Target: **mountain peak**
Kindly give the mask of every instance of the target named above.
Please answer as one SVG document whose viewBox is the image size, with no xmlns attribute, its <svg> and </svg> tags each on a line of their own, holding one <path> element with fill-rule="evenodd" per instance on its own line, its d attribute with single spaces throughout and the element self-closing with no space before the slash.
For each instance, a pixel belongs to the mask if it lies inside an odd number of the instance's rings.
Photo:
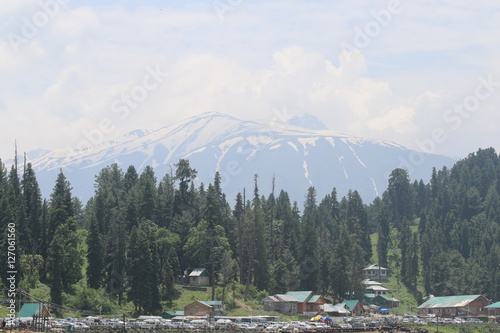
<svg viewBox="0 0 500 333">
<path fill-rule="evenodd" d="M 413 151 L 399 145 L 386 141 L 354 137 L 330 130 L 313 115 L 295 116 L 281 127 L 271 126 L 252 121 L 241 120 L 232 116 L 216 112 L 208 112 L 155 130 L 140 130 L 132 131 L 122 137 L 85 151 L 70 153 L 63 149 L 43 154 L 34 154 L 31 162 L 36 172 L 43 194 L 48 195 L 53 187 L 53 180 L 61 167 L 82 201 L 93 196 L 95 175 L 112 163 L 117 163 L 123 170 L 132 164 L 139 172 L 146 166 L 152 166 L 158 179 L 172 171 L 172 166 L 181 159 L 188 159 L 192 167 L 198 171 L 198 182 L 207 184 L 213 181 L 215 172 L 219 172 L 222 179 L 221 186 L 228 197 L 233 197 L 245 188 L 252 188 L 254 175 L 258 174 L 263 183 L 261 189 L 263 194 L 270 190 L 271 179 L 276 175 L 276 186 L 288 192 L 292 200 L 301 202 L 309 186 L 315 186 L 319 196 L 328 193 L 335 187 L 341 196 L 351 189 L 357 190 L 365 200 L 372 200 L 387 184 L 387 175 L 397 167 L 407 168 L 402 161 L 412 161 Z M 456 161 L 439 155 L 424 154 L 423 163 L 408 170 L 412 179 L 429 179 L 433 167 L 450 166 Z"/>
<path fill-rule="evenodd" d="M 310 114 L 305 114 L 301 116 L 294 116 L 286 122 L 287 124 L 312 130 L 328 130 L 327 126 L 322 122 L 315 116 Z"/>
</svg>

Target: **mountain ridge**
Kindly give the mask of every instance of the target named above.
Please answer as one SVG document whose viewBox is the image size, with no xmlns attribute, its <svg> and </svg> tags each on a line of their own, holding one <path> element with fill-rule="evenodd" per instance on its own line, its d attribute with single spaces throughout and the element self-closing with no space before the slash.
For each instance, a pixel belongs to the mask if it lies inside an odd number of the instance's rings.
<svg viewBox="0 0 500 333">
<path fill-rule="evenodd" d="M 74 189 L 74 194 L 85 201 L 92 196 L 94 176 L 103 168 L 115 162 L 123 169 L 133 164 L 139 172 L 147 165 L 152 165 L 158 179 L 164 176 L 180 158 L 189 159 L 191 166 L 198 171 L 197 184 L 212 182 L 216 171 L 221 172 L 223 192 L 234 196 L 245 188 L 253 188 L 253 175 L 258 174 L 261 193 L 270 193 L 272 178 L 276 176 L 277 188 L 288 192 L 292 200 L 302 201 L 309 186 L 315 186 L 319 195 L 329 193 L 335 187 L 340 195 L 345 195 L 348 190 L 358 190 L 365 201 L 371 201 L 385 190 L 388 176 L 392 170 L 400 166 L 403 160 L 410 161 L 410 155 L 418 153 L 399 144 L 390 141 L 350 136 L 344 133 L 326 129 L 314 130 L 279 122 L 261 123 L 239 119 L 225 114 L 210 112 L 186 119 L 178 123 L 164 126 L 154 130 L 134 130 L 114 139 L 85 149 L 44 151 L 38 149 L 36 154 L 28 153 L 44 196 L 50 194 L 57 173 L 62 169 Z M 449 157 L 418 152 L 423 158 L 423 164 L 409 171 L 411 179 L 429 179 L 433 167 L 451 166 L 456 160 Z"/>
</svg>

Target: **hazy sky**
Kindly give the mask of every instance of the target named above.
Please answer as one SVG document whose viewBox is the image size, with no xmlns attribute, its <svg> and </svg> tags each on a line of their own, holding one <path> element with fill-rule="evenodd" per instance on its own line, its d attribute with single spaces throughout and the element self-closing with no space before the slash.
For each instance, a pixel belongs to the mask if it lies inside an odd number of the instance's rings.
<svg viewBox="0 0 500 333">
<path fill-rule="evenodd" d="M 500 151 L 500 6 L 497 0 L 390 1 L 332 0 L 288 0 L 284 1 L 240 0 L 164 1 L 130 0 L 79 1 L 75 0 L 3 0 L 0 9 L 0 159 L 12 158 L 15 138 L 20 151 L 76 147 L 83 140 L 100 142 L 137 128 L 155 129 L 204 112 L 216 111 L 247 120 L 259 120 L 264 124 L 293 115 L 313 114 L 330 128 L 355 135 L 390 140 L 417 149 L 461 158 L 480 148 L 494 147 Z"/>
</svg>

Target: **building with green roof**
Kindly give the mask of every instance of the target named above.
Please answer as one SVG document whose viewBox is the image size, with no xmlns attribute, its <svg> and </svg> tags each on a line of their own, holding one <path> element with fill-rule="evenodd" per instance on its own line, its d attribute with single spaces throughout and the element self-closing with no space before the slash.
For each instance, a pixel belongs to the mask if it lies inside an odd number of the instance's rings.
<svg viewBox="0 0 500 333">
<path fill-rule="evenodd" d="M 45 305 L 41 303 L 24 303 L 17 316 L 19 318 L 33 318 L 34 316 L 51 317 L 50 313 Z"/>
<path fill-rule="evenodd" d="M 500 316 L 500 302 L 496 302 L 496 303 L 491 304 L 487 306 L 486 307 L 489 316 Z"/>
<path fill-rule="evenodd" d="M 311 291 L 289 291 L 284 295 L 290 296 L 297 300 L 297 313 L 312 315 L 314 315 L 323 310 L 323 305 L 327 303 L 321 295 L 316 295 Z"/>
<path fill-rule="evenodd" d="M 391 297 L 384 295 L 369 294 L 365 294 L 365 301 L 367 304 L 371 304 L 384 308 L 392 308 L 393 306 L 393 300 Z"/>
<path fill-rule="evenodd" d="M 309 298 L 313 296 L 313 292 L 311 291 L 289 291 L 284 294 L 294 297 L 297 301 L 297 302 L 302 303 L 306 302 Z"/>
<path fill-rule="evenodd" d="M 350 311 L 352 316 L 360 316 L 364 314 L 364 310 L 363 303 L 359 300 L 345 300 L 339 305 L 341 305 L 345 304 L 347 309 Z"/>
<path fill-rule="evenodd" d="M 454 296 L 432 297 L 418 307 L 419 313 L 421 315 L 435 315 L 440 317 L 467 316 L 480 316 L 489 314 L 487 306 L 493 303 L 481 295 L 461 295 L 459 296 Z"/>
<path fill-rule="evenodd" d="M 210 317 L 219 316 L 223 315 L 224 310 L 223 301 L 196 301 L 189 304 L 184 307 L 184 314 L 187 316 L 206 316 Z"/>
</svg>

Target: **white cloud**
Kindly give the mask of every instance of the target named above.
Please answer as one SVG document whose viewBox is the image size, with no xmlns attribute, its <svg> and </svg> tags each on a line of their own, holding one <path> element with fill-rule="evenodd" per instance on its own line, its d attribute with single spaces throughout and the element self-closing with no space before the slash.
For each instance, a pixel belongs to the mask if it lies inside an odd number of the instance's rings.
<svg viewBox="0 0 500 333">
<path fill-rule="evenodd" d="M 366 127 L 380 132 L 386 131 L 387 129 L 391 129 L 398 133 L 403 134 L 410 134 L 415 132 L 416 127 L 413 123 L 413 117 L 415 113 L 415 110 L 411 108 L 403 106 L 404 107 L 395 108 L 390 110 L 386 113 L 381 116 L 371 119 L 366 122 Z"/>
<path fill-rule="evenodd" d="M 403 2 L 404 9 L 369 45 L 347 58 L 340 55 L 342 42 L 351 42 L 355 30 L 373 19 L 372 12 L 384 9 L 386 5 L 365 1 L 315 2 L 297 0 L 282 2 L 244 2 L 220 18 L 212 7 L 201 1 L 190 1 L 181 8 L 146 6 L 127 7 L 116 1 L 107 5 L 93 6 L 70 2 L 67 8 L 63 7 L 37 34 L 20 46 L 17 54 L 6 37 L 8 33 L 21 34 L 24 17 L 30 19 L 41 7 L 34 1 L 10 2 L 0 10 L 0 18 L 5 18 L 0 41 L 0 130 L 2 142 L 9 142 L 16 138 L 25 149 L 52 148 L 79 142 L 85 131 L 96 127 L 103 118 L 111 118 L 117 133 L 140 127 L 160 127 L 205 111 L 225 112 L 245 119 L 264 119 L 272 117 L 274 110 L 286 109 L 296 114 L 313 113 L 333 129 L 360 135 L 390 139 L 412 147 L 416 138 L 425 138 L 437 126 L 445 127 L 441 116 L 448 108 L 472 92 L 479 76 L 493 74 L 500 80 L 498 58 L 500 47 L 497 43 L 499 11 L 494 1 L 485 1 L 471 8 L 467 1 L 434 3 Z M 438 152 L 458 155 L 474 146 L 499 145 L 494 124 L 500 122 L 500 116 L 495 108 L 499 96 L 497 91 L 461 128 L 460 135 L 447 127 L 449 141 L 439 146 Z M 112 111 L 112 103 L 141 83 L 147 73 L 146 68 L 159 66 L 170 75 L 123 119 Z M 0 158 L 11 153 L 9 145 L 0 149 Z M 464 137 L 470 138 L 467 147 L 455 144 Z"/>
</svg>

